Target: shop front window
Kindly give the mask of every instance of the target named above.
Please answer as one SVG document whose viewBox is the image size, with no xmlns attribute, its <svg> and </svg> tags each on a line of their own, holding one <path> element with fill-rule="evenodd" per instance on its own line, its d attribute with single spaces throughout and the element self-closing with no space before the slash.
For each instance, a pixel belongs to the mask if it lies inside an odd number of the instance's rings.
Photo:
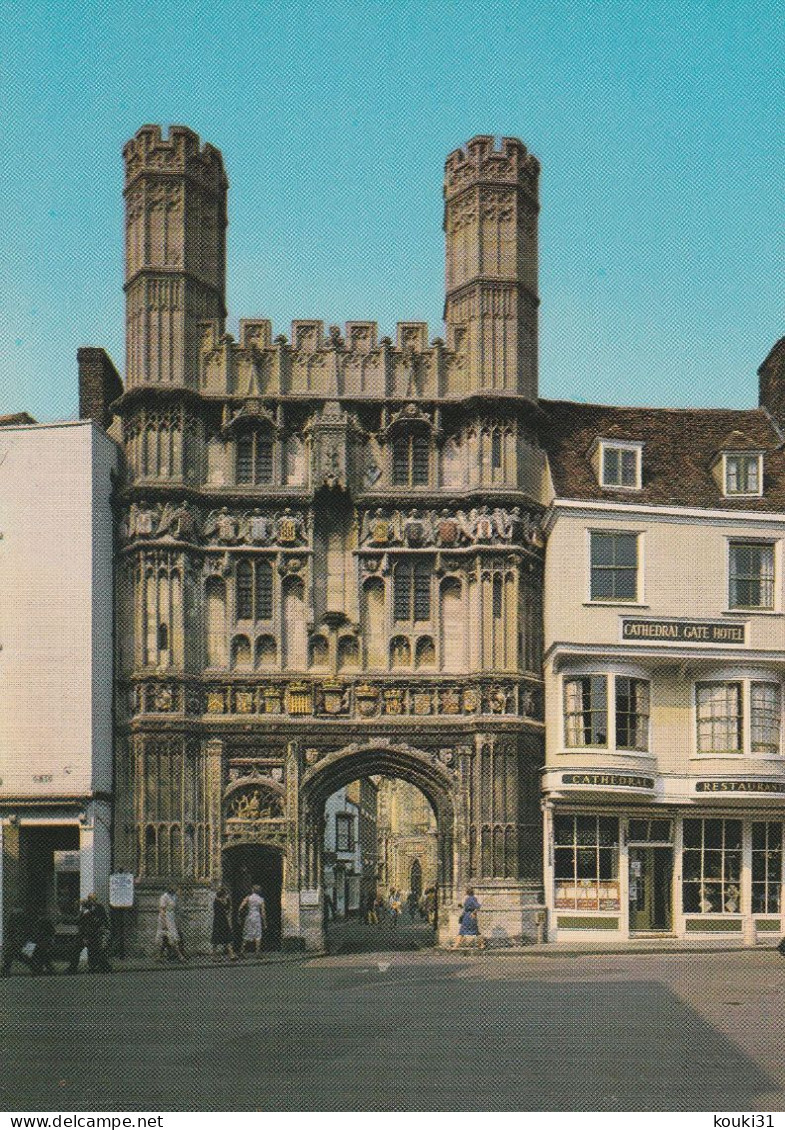
<svg viewBox="0 0 785 1130">
<path fill-rule="evenodd" d="M 618 871 L 619 822 L 617 818 L 589 815 L 556 816 L 554 820 L 554 852 L 555 908 L 560 909 L 585 910 L 618 910 L 620 906 Z"/>
<path fill-rule="evenodd" d="M 782 875 L 782 845 L 783 833 L 782 824 L 778 822 L 752 823 L 752 913 L 775 914 L 780 913 Z"/>
<path fill-rule="evenodd" d="M 742 821 L 730 819 L 687 819 L 683 826 L 682 885 L 684 913 L 717 914 L 739 912 L 742 851 Z"/>
</svg>

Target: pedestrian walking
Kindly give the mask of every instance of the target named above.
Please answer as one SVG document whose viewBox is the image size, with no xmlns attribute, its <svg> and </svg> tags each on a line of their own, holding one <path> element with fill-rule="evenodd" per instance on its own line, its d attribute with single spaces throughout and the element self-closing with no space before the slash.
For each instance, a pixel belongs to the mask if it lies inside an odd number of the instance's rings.
<svg viewBox="0 0 785 1130">
<path fill-rule="evenodd" d="M 459 930 L 453 948 L 458 948 L 463 945 L 476 945 L 480 949 L 485 949 L 485 942 L 480 933 L 477 915 L 481 905 L 475 896 L 474 889 L 469 886 L 466 890 L 466 895 L 459 918 Z"/>
<path fill-rule="evenodd" d="M 436 923 L 437 896 L 435 887 L 431 886 L 425 891 L 424 898 L 424 903 L 425 915 L 430 925 L 435 927 Z"/>
<path fill-rule="evenodd" d="M 218 957 L 221 952 L 232 960 L 237 960 L 238 956 L 234 948 L 231 918 L 231 900 L 228 890 L 224 887 L 220 887 L 216 893 L 213 904 L 213 917 L 211 935 L 211 940 L 214 957 Z"/>
<path fill-rule="evenodd" d="M 398 918 L 401 908 L 400 894 L 394 889 L 392 889 L 389 898 L 389 914 L 393 927 L 397 926 Z"/>
<path fill-rule="evenodd" d="M 412 891 L 410 891 L 407 896 L 406 902 L 410 920 L 413 922 L 418 908 L 418 902 L 417 895 Z"/>
<path fill-rule="evenodd" d="M 239 910 L 241 915 L 244 914 L 241 952 L 245 952 L 249 943 L 253 943 L 255 953 L 259 957 L 264 930 L 267 928 L 265 903 L 259 886 L 253 886 L 251 893 L 241 902 Z"/>
<path fill-rule="evenodd" d="M 377 910 L 377 906 L 378 900 L 373 892 L 369 892 L 366 897 L 366 910 L 365 921 L 370 925 L 378 925 L 379 921 Z"/>
<path fill-rule="evenodd" d="M 78 922 L 77 940 L 74 946 L 67 972 L 73 974 L 78 973 L 78 966 L 82 950 L 86 948 L 88 969 L 91 972 L 111 972 L 111 966 L 106 955 L 105 944 L 109 934 L 109 920 L 105 909 L 92 892 L 81 903 Z"/>
<path fill-rule="evenodd" d="M 185 961 L 180 932 L 177 923 L 177 899 L 176 890 L 170 886 L 160 897 L 156 941 L 158 948 L 158 959 L 163 961 L 167 959 L 181 962 Z"/>
<path fill-rule="evenodd" d="M 50 918 L 42 914 L 37 923 L 33 938 L 35 945 L 30 961 L 31 974 L 36 975 L 43 973 L 54 974 L 55 971 L 52 960 L 54 946 L 55 928 Z"/>
<path fill-rule="evenodd" d="M 31 959 L 24 949 L 31 944 L 30 931 L 24 909 L 18 906 L 12 909 L 6 921 L 3 934 L 2 965 L 0 975 L 6 977 L 10 975 L 13 963 L 17 961 L 29 968 L 31 963 Z"/>
</svg>

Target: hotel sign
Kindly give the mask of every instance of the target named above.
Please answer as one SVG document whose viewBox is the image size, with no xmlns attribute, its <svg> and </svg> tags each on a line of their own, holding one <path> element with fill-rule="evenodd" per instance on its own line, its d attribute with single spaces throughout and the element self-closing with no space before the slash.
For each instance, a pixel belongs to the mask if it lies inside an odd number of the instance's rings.
<svg viewBox="0 0 785 1130">
<path fill-rule="evenodd" d="M 622 639 L 646 642 L 666 642 L 745 645 L 746 625 L 737 623 L 671 620 L 622 619 Z"/>
<path fill-rule="evenodd" d="M 562 784 L 569 785 L 587 786 L 596 788 L 619 787 L 641 789 L 653 789 L 655 784 L 654 779 L 649 777 L 629 774 L 592 772 L 562 774 Z"/>
<path fill-rule="evenodd" d="M 695 787 L 696 792 L 703 793 L 742 793 L 765 794 L 785 794 L 785 785 L 778 782 L 755 780 L 733 779 L 718 779 L 716 780 L 697 780 Z"/>
</svg>

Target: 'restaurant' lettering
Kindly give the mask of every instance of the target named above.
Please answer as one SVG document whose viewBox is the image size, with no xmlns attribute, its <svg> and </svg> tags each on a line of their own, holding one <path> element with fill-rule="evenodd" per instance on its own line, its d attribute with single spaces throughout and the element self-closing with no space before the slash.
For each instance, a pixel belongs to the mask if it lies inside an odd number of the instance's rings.
<svg viewBox="0 0 785 1130">
<path fill-rule="evenodd" d="M 733 780 L 723 779 L 715 780 L 698 780 L 695 787 L 697 792 L 710 793 L 771 793 L 780 794 L 785 792 L 785 787 L 778 782 L 740 779 Z"/>
</svg>

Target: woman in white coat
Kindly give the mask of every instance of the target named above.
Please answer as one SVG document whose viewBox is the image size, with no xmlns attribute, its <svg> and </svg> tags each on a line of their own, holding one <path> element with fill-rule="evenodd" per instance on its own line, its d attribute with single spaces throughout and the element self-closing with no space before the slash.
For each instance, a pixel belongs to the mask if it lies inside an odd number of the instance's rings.
<svg viewBox="0 0 785 1130">
<path fill-rule="evenodd" d="M 252 941 L 257 957 L 260 952 L 263 933 L 266 928 L 266 916 L 265 903 L 259 886 L 253 886 L 251 893 L 240 903 L 239 914 L 244 916 L 242 932 L 242 951 L 245 952 L 248 943 Z"/>
</svg>

